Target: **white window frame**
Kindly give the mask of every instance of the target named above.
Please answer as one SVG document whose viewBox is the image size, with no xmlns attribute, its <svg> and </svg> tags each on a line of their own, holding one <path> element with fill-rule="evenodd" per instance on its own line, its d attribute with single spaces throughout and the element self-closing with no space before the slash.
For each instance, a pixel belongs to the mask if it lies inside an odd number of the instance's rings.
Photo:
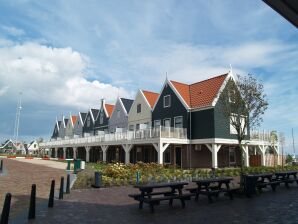
<svg viewBox="0 0 298 224">
<path fill-rule="evenodd" d="M 141 113 L 142 109 L 142 104 L 140 103 L 138 104 L 137 105 L 137 114 Z M 138 109 L 140 106 L 140 111 L 138 111 Z"/>
<path fill-rule="evenodd" d="M 170 128 L 171 126 L 171 118 L 166 118 L 164 119 L 163 120 L 163 125 L 166 129 L 165 122 L 167 120 L 169 120 L 170 124 L 170 126 L 166 128 Z"/>
<path fill-rule="evenodd" d="M 235 103 L 236 94 L 236 90 L 229 90 L 228 94 L 229 98 L 229 102 L 231 103 Z"/>
<path fill-rule="evenodd" d="M 231 114 L 230 119 L 230 134 L 237 134 L 237 130 L 235 128 L 232 124 L 232 121 L 233 117 L 234 117 L 238 116 L 235 114 Z M 241 124 L 241 128 L 243 128 L 244 122 L 242 122 L 242 121 L 248 117 L 241 115 Z M 247 130 L 248 128 L 247 125 L 244 131 L 244 135 L 247 135 Z"/>
<path fill-rule="evenodd" d="M 164 108 L 171 107 L 171 95 L 165 95 L 163 99 L 163 104 Z M 169 104 L 167 107 L 165 104 L 165 98 L 168 97 L 169 97 Z"/>
<path fill-rule="evenodd" d="M 174 128 L 176 128 L 176 120 L 177 118 L 181 118 L 182 120 L 181 125 L 182 123 L 182 127 L 180 128 L 183 128 L 183 116 L 176 116 L 178 117 L 174 117 Z"/>
<path fill-rule="evenodd" d="M 154 128 L 156 128 L 156 122 L 159 122 L 159 128 L 161 125 L 161 120 L 154 120 Z"/>
</svg>

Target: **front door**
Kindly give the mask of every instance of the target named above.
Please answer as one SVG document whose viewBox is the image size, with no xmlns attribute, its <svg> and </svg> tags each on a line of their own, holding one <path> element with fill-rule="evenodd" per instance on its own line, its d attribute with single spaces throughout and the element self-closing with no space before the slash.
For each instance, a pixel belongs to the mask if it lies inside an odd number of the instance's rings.
<svg viewBox="0 0 298 224">
<path fill-rule="evenodd" d="M 175 147 L 175 161 L 176 159 L 175 164 L 175 165 L 181 167 L 181 147 Z"/>
</svg>

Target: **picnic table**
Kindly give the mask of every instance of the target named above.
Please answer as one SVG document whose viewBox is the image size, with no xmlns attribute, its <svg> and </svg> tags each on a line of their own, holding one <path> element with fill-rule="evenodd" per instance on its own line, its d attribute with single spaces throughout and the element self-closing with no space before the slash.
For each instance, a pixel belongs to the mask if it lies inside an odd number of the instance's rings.
<svg viewBox="0 0 298 224">
<path fill-rule="evenodd" d="M 298 171 L 278 171 L 280 172 L 275 172 L 275 178 L 283 183 L 285 183 L 285 185 L 288 189 L 289 187 L 289 183 L 294 183 L 296 181 L 297 185 L 298 184 L 298 180 L 297 175 Z"/>
<path fill-rule="evenodd" d="M 258 173 L 256 174 L 250 174 L 244 175 L 245 180 L 244 183 L 244 188 L 247 196 L 249 197 L 253 194 L 256 194 L 256 190 L 257 188 L 260 193 L 264 187 L 265 189 L 267 186 L 271 186 L 271 187 L 274 192 L 276 188 L 281 182 L 282 181 L 275 179 L 277 178 L 273 178 L 273 173 Z"/>
<path fill-rule="evenodd" d="M 230 182 L 234 179 L 230 177 L 218 177 L 214 178 L 202 179 L 192 180 L 197 184 L 197 188 L 193 189 L 189 189 L 191 193 L 192 192 L 195 193 L 195 199 L 197 202 L 200 194 L 208 196 L 208 199 L 211 204 L 212 200 L 212 196 L 214 196 L 218 197 L 220 192 L 221 193 L 227 193 L 227 194 L 230 198 L 232 201 L 233 197 L 232 191 L 230 188 Z M 225 187 L 224 189 L 222 186 L 223 184 Z"/>
<path fill-rule="evenodd" d="M 129 196 L 133 198 L 138 201 L 139 201 L 139 208 L 142 209 L 143 207 L 143 203 L 145 203 L 149 204 L 151 212 L 154 212 L 154 205 L 159 205 L 161 201 L 165 201 L 167 200 L 169 201 L 169 205 L 172 206 L 173 200 L 176 199 L 180 200 L 183 208 L 185 207 L 185 200 L 190 200 L 190 199 L 193 194 L 183 194 L 182 190 L 184 186 L 189 184 L 186 182 L 170 182 L 168 183 L 156 183 L 140 184 L 134 185 L 134 188 L 138 188 L 140 192 L 139 194 L 130 194 Z M 162 188 L 167 189 L 164 191 L 153 191 L 156 189 L 164 189 Z"/>
</svg>

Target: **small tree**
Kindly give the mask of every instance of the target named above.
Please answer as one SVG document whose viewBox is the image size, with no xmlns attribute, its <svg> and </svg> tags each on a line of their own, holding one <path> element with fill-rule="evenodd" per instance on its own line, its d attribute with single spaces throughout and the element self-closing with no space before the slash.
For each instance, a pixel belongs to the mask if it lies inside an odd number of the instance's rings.
<svg viewBox="0 0 298 224">
<path fill-rule="evenodd" d="M 289 154 L 286 156 L 286 164 L 291 164 L 293 161 L 293 156 Z"/>
<path fill-rule="evenodd" d="M 237 138 L 240 151 L 241 163 L 240 167 L 241 169 L 241 186 L 243 182 L 242 178 L 244 163 L 244 159 L 243 140 L 247 139 L 248 141 L 247 134 L 248 134 L 247 130 L 259 126 L 262 121 L 263 121 L 262 116 L 267 108 L 268 104 L 264 90 L 263 86 L 253 75 L 249 74 L 245 76 L 238 75 L 234 81 L 232 78 L 228 81 L 224 90 L 221 95 L 220 104 L 220 110 L 224 117 L 229 120 L 231 125 L 234 129 L 233 131 Z"/>
</svg>

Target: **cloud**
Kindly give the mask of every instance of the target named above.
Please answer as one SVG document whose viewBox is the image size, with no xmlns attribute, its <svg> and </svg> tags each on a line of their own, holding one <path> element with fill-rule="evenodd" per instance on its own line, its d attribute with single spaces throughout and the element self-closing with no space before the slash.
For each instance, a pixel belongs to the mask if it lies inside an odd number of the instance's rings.
<svg viewBox="0 0 298 224">
<path fill-rule="evenodd" d="M 112 85 L 103 83 L 97 80 L 90 82 L 87 78 L 89 59 L 80 53 L 69 48 L 54 48 L 34 43 L 24 43 L 6 47 L 0 48 L 0 83 L 11 88 L 3 87 L 0 92 L 6 93 L 10 93 L 6 100 L 10 97 L 14 99 L 19 91 L 23 91 L 23 101 L 40 103 L 50 105 L 56 105 L 75 108 L 99 107 L 100 98 L 105 98 L 109 101 L 113 102 L 117 97 L 118 93 L 126 97 L 130 97 L 133 93 Z"/>
<path fill-rule="evenodd" d="M 21 29 L 17 28 L 13 26 L 1 26 L 2 30 L 4 30 L 8 35 L 15 36 L 21 36 L 25 35 L 25 31 Z"/>
<path fill-rule="evenodd" d="M 0 96 L 4 96 L 8 90 L 9 88 L 9 86 L 3 86 L 5 87 L 0 87 Z"/>
</svg>

